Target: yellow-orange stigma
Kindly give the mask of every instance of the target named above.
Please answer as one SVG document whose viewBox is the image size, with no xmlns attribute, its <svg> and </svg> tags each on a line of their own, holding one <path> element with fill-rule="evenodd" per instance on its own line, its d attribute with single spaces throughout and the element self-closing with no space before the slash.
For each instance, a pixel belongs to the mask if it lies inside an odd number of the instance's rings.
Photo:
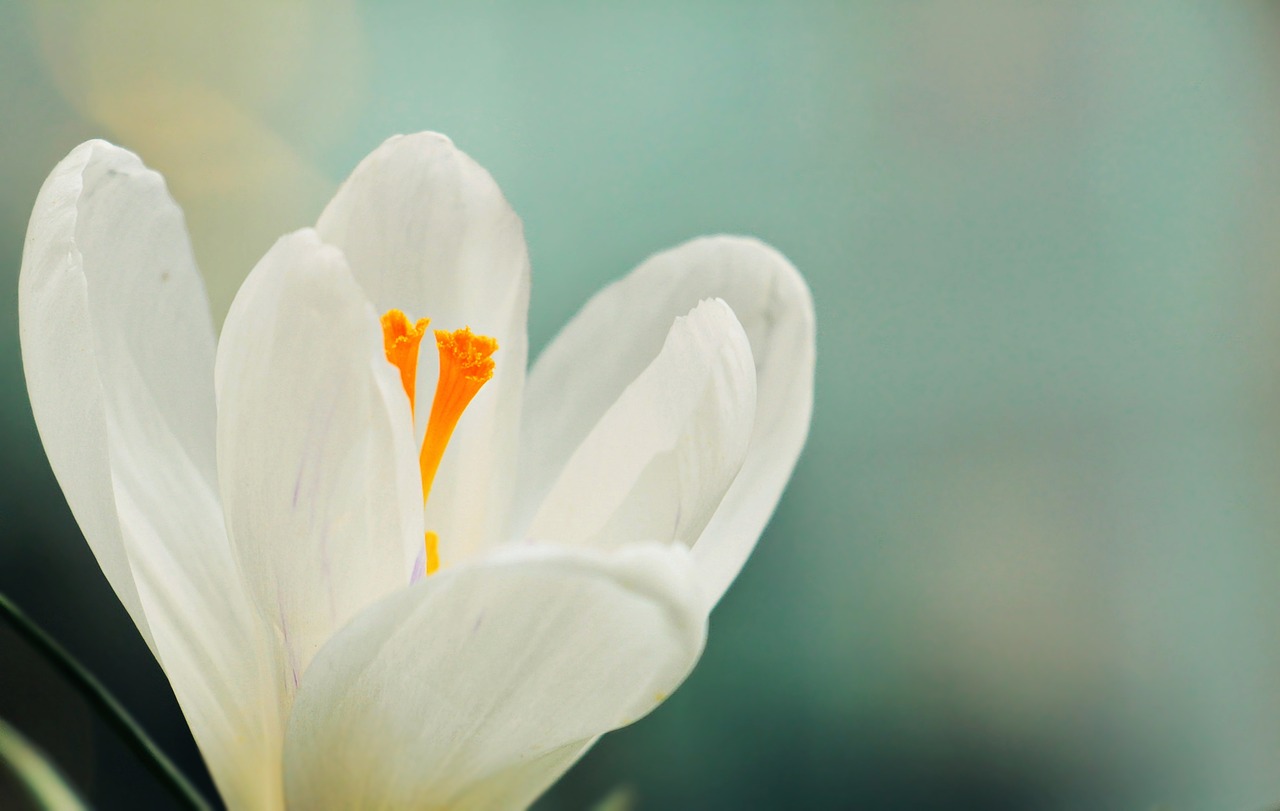
<svg viewBox="0 0 1280 811">
<path fill-rule="evenodd" d="M 472 333 L 469 327 L 452 332 L 437 330 L 435 334 L 439 353 L 439 376 L 427 428 L 419 458 L 424 502 L 428 499 L 433 481 L 448 443 L 461 415 L 481 387 L 492 378 L 495 365 L 491 355 L 499 348 L 495 339 Z"/>
<path fill-rule="evenodd" d="M 435 332 L 439 358 L 439 376 L 419 459 L 424 507 L 446 448 L 462 414 L 478 391 L 493 375 L 495 365 L 492 356 L 498 349 L 497 341 L 464 328 L 452 332 L 441 330 Z M 381 317 L 386 358 L 398 368 L 405 391 L 413 411 L 419 348 L 429 322 L 427 318 L 411 323 L 401 310 L 392 309 Z M 435 532 L 427 531 L 424 538 L 425 554 L 424 574 L 430 575 L 439 569 L 439 538 Z"/>
<path fill-rule="evenodd" d="M 385 352 L 388 361 L 398 368 L 403 386 L 413 413 L 415 398 L 416 374 L 420 343 L 430 322 L 429 319 L 420 319 L 412 324 L 402 310 L 391 309 L 381 317 Z"/>
</svg>

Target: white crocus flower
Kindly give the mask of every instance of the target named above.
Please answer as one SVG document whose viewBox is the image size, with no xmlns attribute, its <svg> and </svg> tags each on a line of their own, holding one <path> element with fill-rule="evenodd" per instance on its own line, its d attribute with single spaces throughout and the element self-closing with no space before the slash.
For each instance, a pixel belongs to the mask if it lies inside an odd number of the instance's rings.
<svg viewBox="0 0 1280 811">
<path fill-rule="evenodd" d="M 312 228 L 282 237 L 246 278 L 217 341 L 182 217 L 160 178 L 129 152 L 97 140 L 78 147 L 56 167 L 39 194 L 30 224 L 19 283 L 22 352 L 32 407 L 53 468 L 94 555 L 168 677 L 225 803 L 232 809 L 403 808 L 489 809 L 526 807 L 604 733 L 647 714 L 685 679 L 702 650 L 707 616 L 745 561 L 780 496 L 807 434 L 812 401 L 814 330 L 811 298 L 800 276 L 781 255 L 754 239 L 702 238 L 652 258 L 592 299 L 525 374 L 529 266 L 521 224 L 488 174 L 441 135 L 392 138 L 362 162 Z M 437 328 L 438 351 L 415 356 L 425 317 Z"/>
</svg>

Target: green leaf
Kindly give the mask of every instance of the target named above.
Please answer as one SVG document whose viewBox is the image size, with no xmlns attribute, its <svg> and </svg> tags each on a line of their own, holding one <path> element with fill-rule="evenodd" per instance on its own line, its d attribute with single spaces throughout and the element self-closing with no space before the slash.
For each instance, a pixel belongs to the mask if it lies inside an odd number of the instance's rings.
<svg viewBox="0 0 1280 811">
<path fill-rule="evenodd" d="M 616 788 L 594 806 L 592 811 L 632 811 L 636 808 L 638 798 L 635 789 L 628 785 L 623 785 Z"/>
<path fill-rule="evenodd" d="M 70 785 L 58 770 L 40 750 L 6 722 L 0 718 L 0 761 L 3 761 L 26 789 L 30 797 L 40 808 L 58 811 L 83 811 L 87 808 Z"/>
<path fill-rule="evenodd" d="M 186 808 L 196 811 L 210 811 L 210 805 L 146 733 L 141 726 L 93 674 L 23 612 L 4 594 L 0 592 L 0 619 L 6 622 L 36 651 L 55 668 L 113 730 L 166 789 Z"/>
</svg>

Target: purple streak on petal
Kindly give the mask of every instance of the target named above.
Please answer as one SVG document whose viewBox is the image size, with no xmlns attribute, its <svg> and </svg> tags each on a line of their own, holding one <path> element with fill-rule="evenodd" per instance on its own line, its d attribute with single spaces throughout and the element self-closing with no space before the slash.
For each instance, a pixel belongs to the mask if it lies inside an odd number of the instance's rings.
<svg viewBox="0 0 1280 811">
<path fill-rule="evenodd" d="M 300 681 L 297 658 L 290 636 L 288 623 L 285 614 L 284 607 L 277 594 L 278 614 L 282 637 L 282 643 L 287 653 L 290 672 L 294 689 L 298 688 Z"/>
<path fill-rule="evenodd" d="M 408 583 L 412 585 L 422 578 L 425 574 L 425 556 L 426 552 L 425 546 L 419 550 L 415 559 Z"/>
</svg>

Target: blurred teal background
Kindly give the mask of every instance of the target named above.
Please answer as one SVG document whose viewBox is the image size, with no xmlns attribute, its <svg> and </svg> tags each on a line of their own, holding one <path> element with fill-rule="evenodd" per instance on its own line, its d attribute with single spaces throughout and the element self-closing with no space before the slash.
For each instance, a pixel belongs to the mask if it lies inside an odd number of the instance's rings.
<svg viewBox="0 0 1280 811">
<path fill-rule="evenodd" d="M 705 659 L 682 689 L 647 720 L 608 737 L 539 804 L 546 811 L 585 808 L 623 786 L 638 809 L 1261 809 L 1280 807 L 1280 96 L 1280 11 L 1274 3 L 1110 2 L 722 2 L 619 4 L 496 2 L 231 2 L 203 7 L 160 1 L 0 3 L 0 586 L 95 669 L 191 773 L 202 768 L 164 679 L 97 570 L 43 457 L 24 389 L 16 330 L 17 275 L 27 218 L 43 177 L 78 141 L 101 136 L 131 148 L 166 176 L 186 215 L 219 320 L 249 267 L 280 233 L 312 223 L 340 178 L 390 133 L 442 130 L 492 172 L 524 221 L 535 271 L 530 335 L 536 352 L 596 289 L 654 252 L 704 232 L 754 233 L 784 251 L 807 277 L 817 301 L 819 362 L 813 435 L 789 489 L 753 559 L 715 614 Z M 0 629 L 0 713 L 44 748 L 100 808 L 166 807 L 152 781 L 40 660 Z"/>
</svg>

